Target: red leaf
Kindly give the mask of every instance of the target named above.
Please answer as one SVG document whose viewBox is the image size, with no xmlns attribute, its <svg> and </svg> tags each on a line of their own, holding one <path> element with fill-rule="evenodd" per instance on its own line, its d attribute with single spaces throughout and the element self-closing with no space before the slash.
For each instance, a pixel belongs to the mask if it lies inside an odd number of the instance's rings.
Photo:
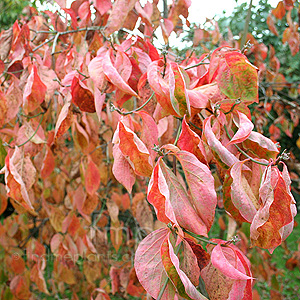
<svg viewBox="0 0 300 300">
<path fill-rule="evenodd" d="M 200 269 L 201 270 L 207 266 L 210 260 L 210 256 L 203 248 L 200 244 L 195 244 L 194 241 L 188 238 L 185 238 L 185 239 L 189 244 L 191 248 L 197 259 L 197 262 Z"/>
<path fill-rule="evenodd" d="M 273 19 L 271 13 L 269 16 L 268 14 L 267 20 L 267 24 L 270 31 L 277 36 L 279 35 L 277 29 L 275 25 L 275 23 Z"/>
<path fill-rule="evenodd" d="M 182 72 L 186 72 L 184 70 L 180 70 L 178 64 L 174 63 L 170 63 L 169 66 L 169 85 L 170 97 L 171 103 L 175 111 L 179 116 L 183 116 L 186 114 L 189 116 L 191 113 L 189 100 L 184 79 Z"/>
<path fill-rule="evenodd" d="M 134 132 L 133 132 L 120 121 L 118 125 L 118 130 L 115 134 L 113 143 L 119 143 L 119 147 L 122 153 L 126 158 L 130 164 L 136 174 L 140 176 L 146 176 L 150 177 L 152 172 L 152 168 L 149 151 L 141 140 L 137 136 Z"/>
<path fill-rule="evenodd" d="M 0 215 L 2 215 L 2 213 L 6 210 L 8 202 L 8 197 L 7 197 L 4 184 L 0 183 Z"/>
<path fill-rule="evenodd" d="M 249 136 L 242 144 L 245 149 L 249 150 L 249 152 L 254 154 L 257 157 L 268 160 L 270 159 L 274 159 L 275 160 L 279 152 L 279 151 L 276 145 L 268 138 L 257 132 L 252 131 Z"/>
<path fill-rule="evenodd" d="M 160 162 L 160 158 L 159 158 L 154 169 L 148 185 L 148 193 L 147 198 L 149 202 L 154 206 L 158 220 L 167 224 L 170 222 L 177 223 L 172 206 L 171 205 L 169 195 L 169 189 L 165 179 L 162 173 L 159 162 Z"/>
<path fill-rule="evenodd" d="M 92 93 L 78 78 L 78 77 L 74 76 L 71 87 L 72 101 L 75 105 L 79 107 L 80 110 L 86 112 L 93 113 L 96 111 L 94 97 Z"/>
<path fill-rule="evenodd" d="M 106 36 L 110 35 L 121 28 L 128 14 L 134 7 L 137 0 L 116 0 L 114 3 L 112 11 L 108 19 L 106 27 L 104 32 Z"/>
<path fill-rule="evenodd" d="M 47 288 L 46 282 L 43 275 L 42 271 L 38 265 L 38 263 L 37 263 L 31 268 L 30 275 L 30 280 L 36 284 L 39 290 L 40 291 L 44 293 L 49 295 L 49 292 Z"/>
<path fill-rule="evenodd" d="M 2 74 L 5 70 L 5 66 L 4 62 L 0 59 L 0 74 Z"/>
<path fill-rule="evenodd" d="M 19 299 L 23 299 L 25 300 L 30 298 L 31 297 L 31 293 L 29 289 L 28 282 L 27 282 L 25 277 L 20 275 L 14 277 L 10 283 L 10 289 L 13 295 Z"/>
<path fill-rule="evenodd" d="M 294 6 L 294 0 L 283 0 L 285 9 L 288 10 L 292 10 Z"/>
<path fill-rule="evenodd" d="M 72 115 L 70 109 L 71 102 L 70 101 L 66 101 L 59 114 L 55 127 L 55 137 L 57 138 L 61 136 L 70 128 L 71 124 L 71 119 Z"/>
<path fill-rule="evenodd" d="M 96 194 L 95 193 L 98 189 L 100 185 L 100 174 L 99 170 L 89 155 L 88 157 L 88 161 L 87 168 L 85 172 L 85 187 L 88 194 L 92 195 Z"/>
<path fill-rule="evenodd" d="M 221 92 L 231 99 L 240 99 L 248 104 L 258 101 L 258 81 L 257 68 L 250 63 L 245 56 L 236 50 L 234 50 L 227 48 L 218 48 L 212 53 L 209 71 L 209 79 L 211 83 L 216 80 L 220 88 Z"/>
<path fill-rule="evenodd" d="M 23 100 L 23 105 L 25 113 L 27 114 L 37 109 L 44 100 L 47 89 L 46 85 L 42 82 L 37 72 L 37 68 L 35 64 L 33 66 L 24 89 Z"/>
<path fill-rule="evenodd" d="M 53 154 L 50 148 L 47 145 L 46 152 L 41 169 L 41 178 L 44 179 L 45 179 L 50 176 L 53 171 L 55 167 L 55 159 Z"/>
<path fill-rule="evenodd" d="M 277 18 L 281 20 L 284 17 L 286 12 L 285 9 L 283 1 L 279 1 L 276 8 L 272 10 L 272 14 Z"/>
<path fill-rule="evenodd" d="M 290 233 L 293 227 L 294 219 L 296 212 L 295 200 L 290 191 L 290 180 L 286 166 L 283 163 L 283 172 L 281 173 L 276 166 L 268 166 L 265 171 L 262 181 L 259 193 L 260 195 L 261 205 L 253 219 L 250 229 L 250 236 L 253 244 L 268 249 L 272 252 Z"/>
<path fill-rule="evenodd" d="M 200 162 L 205 163 L 207 163 L 206 156 L 205 148 L 201 139 L 193 130 L 191 130 L 186 121 L 186 120 L 185 116 L 182 122 L 182 129 L 178 140 L 177 145 L 181 150 L 185 150 L 193 154 L 198 158 Z"/>
</svg>

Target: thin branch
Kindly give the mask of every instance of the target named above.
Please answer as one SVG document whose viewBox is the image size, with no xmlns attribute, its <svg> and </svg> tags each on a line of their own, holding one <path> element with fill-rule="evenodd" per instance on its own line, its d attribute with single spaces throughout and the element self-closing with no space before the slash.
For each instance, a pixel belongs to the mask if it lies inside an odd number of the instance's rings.
<svg viewBox="0 0 300 300">
<path fill-rule="evenodd" d="M 208 64 L 210 63 L 204 63 L 204 61 L 212 54 L 210 53 L 204 57 L 200 62 L 194 65 L 186 67 L 185 70 L 188 70 L 192 68 L 200 66 L 201 65 Z"/>
<path fill-rule="evenodd" d="M 120 110 L 120 109 L 116 107 L 112 104 L 111 105 L 111 109 L 112 111 L 116 111 L 120 114 L 124 116 L 127 115 L 132 114 L 139 111 L 145 107 L 151 100 L 155 94 L 154 91 L 151 96 L 149 98 L 143 105 L 138 108 L 128 112 L 124 112 Z"/>
<path fill-rule="evenodd" d="M 53 42 L 51 54 L 54 55 L 56 46 L 57 44 L 58 39 L 60 35 L 60 34 L 58 31 L 56 35 L 55 34 L 54 42 Z"/>
<path fill-rule="evenodd" d="M 90 77 L 86 75 L 81 72 L 77 69 L 75 70 L 81 75 L 85 77 L 85 79 L 88 79 Z"/>
<path fill-rule="evenodd" d="M 36 51 L 46 44 L 49 43 L 55 39 L 57 40 L 59 36 L 65 35 L 67 34 L 80 32 L 87 31 L 97 31 L 97 30 L 101 31 L 102 27 L 98 26 L 90 26 L 92 27 L 81 28 L 73 30 L 63 31 L 64 32 L 55 31 L 51 31 L 51 34 L 55 34 L 55 36 L 53 36 L 49 39 L 45 41 L 41 44 L 32 50 L 34 52 Z M 37 33 L 40 33 L 38 30 Z M 50 35 L 50 32 L 49 33 Z"/>
<path fill-rule="evenodd" d="M 223 111 L 225 115 L 229 114 L 229 113 L 233 112 L 233 111 L 235 107 L 236 106 L 241 103 L 241 101 L 239 97 L 236 101 L 235 99 L 235 102 L 229 111 L 225 112 Z"/>
<path fill-rule="evenodd" d="M 233 144 L 240 152 L 241 153 L 248 158 L 253 162 L 258 164 L 260 165 L 269 166 L 269 163 L 267 163 L 261 162 L 256 160 L 250 156 L 238 146 L 235 144 Z M 226 134 L 231 141 L 232 137 L 230 135 L 226 125 L 224 123 L 224 127 Z"/>
<path fill-rule="evenodd" d="M 201 236 L 191 232 L 183 228 L 182 229 L 183 231 L 194 237 L 200 241 L 210 244 L 214 245 L 218 245 L 217 243 L 210 241 Z"/>
<path fill-rule="evenodd" d="M 190 121 L 189 122 L 190 126 L 191 125 L 202 132 L 202 128 L 199 127 Z"/>
<path fill-rule="evenodd" d="M 34 52 L 41 48 L 42 47 L 46 44 L 51 42 L 51 41 L 55 39 L 55 36 L 52 37 L 48 40 L 45 41 L 41 44 L 32 50 L 32 52 Z"/>
<path fill-rule="evenodd" d="M 176 137 L 174 143 L 175 147 L 176 146 L 180 136 L 182 127 L 182 120 L 181 120 L 178 125 Z"/>
<path fill-rule="evenodd" d="M 30 138 L 29 137 L 26 141 L 16 147 L 20 147 L 23 146 L 31 140 L 36 134 L 43 120 L 44 114 L 42 114 L 42 116 L 38 125 L 35 131 Z"/>
</svg>

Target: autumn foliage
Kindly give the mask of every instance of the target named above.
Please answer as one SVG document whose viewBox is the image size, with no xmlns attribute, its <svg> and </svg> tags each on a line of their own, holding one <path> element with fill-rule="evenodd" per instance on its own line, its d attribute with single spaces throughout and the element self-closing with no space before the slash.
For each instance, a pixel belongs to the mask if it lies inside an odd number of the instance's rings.
<svg viewBox="0 0 300 300">
<path fill-rule="evenodd" d="M 156 29 L 160 28 L 166 43 L 172 31 L 179 33 L 183 22 L 187 23 L 189 0 L 173 1 L 164 19 L 157 7 L 159 0 L 142 4 L 136 0 L 93 0 L 77 0 L 67 9 L 65 0 L 55 0 L 60 8 L 56 11 L 37 12 L 34 8 L 0 36 L 0 173 L 0 212 L 3 216 L 0 232 L 0 270 L 2 299 L 112 299 L 128 299 L 132 296 L 144 299 L 253 299 L 252 291 L 255 280 L 247 254 L 250 246 L 266 249 L 271 253 L 292 233 L 297 212 L 288 169 L 284 162 L 286 155 L 274 141 L 254 130 L 249 105 L 259 102 L 258 85 L 267 75 L 271 82 L 280 76 L 273 51 L 273 71 L 268 71 L 263 61 L 263 47 L 250 40 L 254 44 L 241 51 L 237 42 L 219 39 L 214 51 L 206 51 L 199 57 L 192 53 L 183 59 L 176 59 L 171 51 L 157 49 L 153 44 Z M 273 14 L 277 18 L 287 17 L 289 24 L 285 36 L 292 53 L 299 50 L 297 27 L 289 18 L 293 1 L 281 1 L 284 8 L 277 7 Z M 227 226 L 221 217 L 218 224 L 228 229 L 227 238 L 208 238 L 218 209 L 229 220 Z M 234 233 L 244 224 L 250 228 L 249 235 Z M 256 55 L 256 66 L 250 63 L 246 55 L 250 52 Z M 134 27 L 138 27 L 142 37 L 134 35 Z M 271 15 L 268 23 L 276 35 Z M 6 216 L 11 205 L 14 213 Z"/>
</svg>

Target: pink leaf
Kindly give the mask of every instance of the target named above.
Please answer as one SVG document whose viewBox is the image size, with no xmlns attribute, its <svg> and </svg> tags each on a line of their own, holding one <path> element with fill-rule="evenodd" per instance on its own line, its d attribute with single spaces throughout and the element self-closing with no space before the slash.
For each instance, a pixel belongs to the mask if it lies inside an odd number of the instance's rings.
<svg viewBox="0 0 300 300">
<path fill-rule="evenodd" d="M 185 150 L 193 154 L 203 163 L 207 163 L 205 149 L 202 141 L 200 137 L 192 130 L 190 128 L 186 121 L 186 120 L 185 116 L 182 122 L 182 129 L 177 143 L 178 147 L 182 150 Z"/>
<path fill-rule="evenodd" d="M 238 111 L 237 112 L 238 118 L 237 127 L 238 125 L 238 130 L 227 145 L 233 144 L 240 143 L 247 139 L 251 133 L 254 127 L 253 123 L 250 121 L 246 115 Z"/>
<path fill-rule="evenodd" d="M 103 15 L 108 12 L 111 8 L 112 7 L 111 0 L 93 0 L 93 4 L 98 11 L 99 11 L 101 15 Z"/>
<path fill-rule="evenodd" d="M 170 231 L 168 228 L 161 228 L 149 234 L 139 245 L 136 251 L 135 256 L 134 264 L 137 276 L 139 281 L 145 289 L 153 298 L 157 298 L 163 285 L 168 277 L 163 266 L 161 258 L 161 251 L 160 251 L 162 244 Z M 175 293 L 175 289 L 171 282 L 169 282 L 160 300 L 167 300 L 174 299 Z"/>
<path fill-rule="evenodd" d="M 149 202 L 153 205 L 157 215 L 158 220 L 167 224 L 170 222 L 177 224 L 173 209 L 170 202 L 169 194 L 170 194 L 168 186 L 165 179 L 163 175 L 159 163 L 161 158 L 159 158 L 153 171 L 150 180 L 148 187 L 148 193 L 147 198 Z"/>
<path fill-rule="evenodd" d="M 105 93 L 101 94 L 101 93 L 97 87 L 95 87 L 94 93 L 95 107 L 99 122 L 102 118 L 101 115 L 103 106 L 106 98 L 106 94 Z"/>
<path fill-rule="evenodd" d="M 55 0 L 56 3 L 62 8 L 66 8 L 66 0 Z"/>
<path fill-rule="evenodd" d="M 85 172 L 85 187 L 88 194 L 92 195 L 96 194 L 95 193 L 98 189 L 100 185 L 100 174 L 99 170 L 89 155 L 88 157 L 88 161 L 87 168 Z"/>
<path fill-rule="evenodd" d="M 232 182 L 230 188 L 231 193 L 230 194 L 230 199 L 235 207 L 241 215 L 247 222 L 251 223 L 259 207 L 259 200 L 256 191 L 253 191 L 247 179 L 246 173 L 243 169 L 244 163 L 249 160 L 243 160 L 245 161 L 235 163 L 231 168 L 229 172 L 232 179 Z M 227 186 L 227 179 L 224 183 L 224 189 L 226 190 Z M 262 174 L 257 173 L 254 175 L 260 178 Z M 226 197 L 225 197 L 224 205 L 226 209 Z M 226 191 L 223 193 L 226 195 Z M 257 189 L 258 192 L 258 186 Z"/>
<path fill-rule="evenodd" d="M 114 32 L 120 29 L 125 21 L 129 12 L 133 9 L 137 0 L 116 0 L 114 3 L 113 8 L 108 19 L 106 27 L 104 32 L 105 32 L 106 37 L 110 35 Z"/>
<path fill-rule="evenodd" d="M 151 115 L 144 111 L 140 111 L 137 113 L 142 119 L 142 127 L 141 140 L 144 142 L 148 149 L 150 153 L 153 162 L 157 154 L 153 149 L 154 145 L 158 145 L 158 129 L 156 123 Z"/>
<path fill-rule="evenodd" d="M 214 218 L 215 210 L 217 203 L 217 197 L 214 186 L 214 179 L 209 168 L 204 164 L 199 161 L 193 154 L 183 150 L 176 153 L 175 155 L 178 159 L 183 169 L 190 193 L 192 202 L 198 214 L 207 227 L 207 232 L 211 228 Z"/>
<path fill-rule="evenodd" d="M 24 89 L 23 100 L 23 105 L 25 113 L 29 114 L 28 113 L 33 111 L 39 107 L 40 105 L 44 100 L 47 89 L 46 85 L 42 82 L 38 74 L 36 65 L 33 65 L 33 66 Z"/>
<path fill-rule="evenodd" d="M 211 120 L 213 116 L 208 117 L 210 118 L 205 119 L 204 124 L 204 132 L 203 132 L 207 140 L 207 143 L 214 156 L 217 160 L 217 161 L 222 167 L 227 168 L 239 161 L 230 151 L 225 148 L 222 144 L 216 137 L 212 130 L 211 124 Z"/>
<path fill-rule="evenodd" d="M 238 250 L 232 248 L 232 246 L 226 247 L 221 247 L 221 243 L 218 243 L 218 244 L 213 250 L 211 254 L 211 261 L 214 267 L 220 270 L 223 274 L 232 279 L 239 280 L 246 280 L 253 279 L 253 278 L 245 274 L 245 270 L 242 263 L 240 261 L 236 256 L 235 252 Z"/>
<path fill-rule="evenodd" d="M 202 92 L 203 88 L 199 87 L 191 90 L 187 89 L 187 94 L 189 98 L 190 102 L 190 105 L 195 108 L 204 108 L 207 106 L 208 102 L 209 99 L 205 93 Z"/>
<path fill-rule="evenodd" d="M 177 256 L 175 255 L 174 250 L 171 244 L 170 245 L 170 241 L 168 241 L 169 243 L 169 251 L 171 260 L 176 269 L 177 272 L 185 288 L 186 292 L 192 299 L 197 300 L 207 300 L 207 298 L 202 295 L 191 282 L 187 275 L 181 270 L 179 264 L 179 260 Z M 198 267 L 194 264 L 195 267 L 197 268 Z"/>
<path fill-rule="evenodd" d="M 124 80 L 113 65 L 110 58 L 110 52 L 113 50 L 109 50 L 106 54 L 102 61 L 102 65 L 104 74 L 107 76 L 111 83 L 124 92 L 130 95 L 132 95 L 138 97 L 138 96 L 135 91 L 132 90 L 132 89 Z"/>
<path fill-rule="evenodd" d="M 113 174 L 118 181 L 127 189 L 128 193 L 131 193 L 132 189 L 133 184 L 134 186 L 135 180 L 135 175 L 133 170 L 129 163 L 124 156 L 121 151 L 119 147 L 119 144 L 117 144 L 113 146 L 113 153 L 114 161 L 112 169 Z"/>
<path fill-rule="evenodd" d="M 270 159 L 276 159 L 277 155 L 278 155 L 279 151 L 275 143 L 271 140 L 263 135 L 257 132 L 253 131 L 246 140 L 243 141 L 243 148 L 244 148 L 250 151 L 255 155 L 260 158 L 269 160 Z"/>
<path fill-rule="evenodd" d="M 176 219 L 179 225 L 188 230 L 194 233 L 201 235 L 207 236 L 207 226 L 199 215 L 194 207 L 190 198 L 185 188 L 179 180 L 161 159 L 160 166 L 169 188 L 170 196 L 170 201 L 175 214 Z"/>
</svg>

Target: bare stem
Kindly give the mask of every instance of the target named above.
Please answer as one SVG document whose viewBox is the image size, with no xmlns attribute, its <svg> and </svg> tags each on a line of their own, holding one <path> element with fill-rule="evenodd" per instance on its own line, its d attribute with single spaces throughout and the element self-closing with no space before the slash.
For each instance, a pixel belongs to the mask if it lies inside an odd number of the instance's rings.
<svg viewBox="0 0 300 300">
<path fill-rule="evenodd" d="M 197 67 L 204 64 L 208 64 L 203 62 L 211 55 L 210 53 L 204 57 L 200 62 L 194 65 L 186 67 L 185 70 L 188 70 L 192 68 Z"/>
<path fill-rule="evenodd" d="M 233 145 L 245 156 L 251 160 L 251 161 L 260 165 L 268 166 L 270 164 L 268 163 L 261 162 L 256 160 L 250 156 L 238 146 L 235 144 Z M 227 135 L 230 140 L 233 138 L 230 135 L 226 125 L 224 123 L 224 128 Z"/>
<path fill-rule="evenodd" d="M 44 115 L 43 113 L 42 116 L 38 125 L 35 131 L 32 135 L 31 137 L 21 144 L 16 147 L 20 147 L 24 145 L 30 141 L 36 134 L 42 122 Z"/>
<path fill-rule="evenodd" d="M 120 110 L 120 109 L 116 107 L 112 104 L 110 105 L 112 105 L 112 109 L 113 111 L 117 111 L 120 114 L 125 116 L 126 115 L 132 114 L 139 111 L 145 107 L 151 100 L 155 94 L 154 91 L 151 96 L 149 98 L 143 105 L 138 108 L 128 112 L 124 112 Z"/>
</svg>

